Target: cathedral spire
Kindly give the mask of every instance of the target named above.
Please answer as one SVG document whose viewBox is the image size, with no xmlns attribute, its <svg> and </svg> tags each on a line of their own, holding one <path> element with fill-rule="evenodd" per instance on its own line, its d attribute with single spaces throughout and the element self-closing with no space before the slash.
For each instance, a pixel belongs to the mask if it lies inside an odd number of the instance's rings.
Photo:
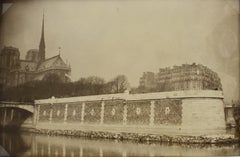
<svg viewBox="0 0 240 157">
<path fill-rule="evenodd" d="M 44 31 L 44 12 L 43 14 L 42 25 L 42 29 L 40 42 L 39 47 L 39 62 L 41 62 L 45 60 L 45 46 Z"/>
</svg>

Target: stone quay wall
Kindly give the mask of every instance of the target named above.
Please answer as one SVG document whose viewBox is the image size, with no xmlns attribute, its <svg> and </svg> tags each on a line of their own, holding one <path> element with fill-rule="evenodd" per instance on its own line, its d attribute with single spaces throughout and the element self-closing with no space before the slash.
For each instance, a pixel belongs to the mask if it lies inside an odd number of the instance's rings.
<svg viewBox="0 0 240 157">
<path fill-rule="evenodd" d="M 226 129 L 225 124 L 224 111 L 223 94 L 221 91 L 203 90 L 197 91 L 181 91 L 138 94 L 130 94 L 126 93 L 103 95 L 62 98 L 54 98 L 34 101 L 36 109 L 34 122 L 36 130 L 72 130 L 88 132 L 90 131 L 99 132 L 124 133 L 150 134 L 161 135 L 183 135 L 190 136 L 213 135 L 225 134 Z"/>
</svg>

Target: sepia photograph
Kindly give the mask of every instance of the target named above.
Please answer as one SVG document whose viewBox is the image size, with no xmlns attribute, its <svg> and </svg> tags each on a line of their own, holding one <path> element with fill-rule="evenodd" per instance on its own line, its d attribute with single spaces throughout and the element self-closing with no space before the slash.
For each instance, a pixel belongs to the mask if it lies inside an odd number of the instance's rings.
<svg viewBox="0 0 240 157">
<path fill-rule="evenodd" d="M 133 157 L 188 156 L 240 156 L 240 63 L 239 58 L 240 46 L 240 0 L 41 0 L 1 0 L 0 5 L 0 157 Z"/>
</svg>

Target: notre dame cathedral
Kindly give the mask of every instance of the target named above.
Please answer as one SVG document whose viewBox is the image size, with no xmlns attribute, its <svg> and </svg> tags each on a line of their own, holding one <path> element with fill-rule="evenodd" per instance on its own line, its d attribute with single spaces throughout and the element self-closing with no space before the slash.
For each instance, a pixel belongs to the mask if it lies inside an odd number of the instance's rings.
<svg viewBox="0 0 240 157">
<path fill-rule="evenodd" d="M 44 18 L 43 16 L 41 38 L 40 40 L 39 49 L 32 49 L 28 51 L 25 57 L 25 60 L 21 60 L 20 57 L 20 53 L 18 48 L 11 47 L 7 47 L 5 46 L 2 50 L 0 54 L 0 84 L 4 85 L 5 86 L 17 86 L 21 84 L 23 84 L 30 81 L 38 80 L 42 80 L 52 74 L 56 74 L 63 82 L 70 81 L 70 79 L 71 67 L 64 62 L 60 55 L 60 54 L 50 58 L 45 58 L 45 51 L 44 28 Z"/>
</svg>

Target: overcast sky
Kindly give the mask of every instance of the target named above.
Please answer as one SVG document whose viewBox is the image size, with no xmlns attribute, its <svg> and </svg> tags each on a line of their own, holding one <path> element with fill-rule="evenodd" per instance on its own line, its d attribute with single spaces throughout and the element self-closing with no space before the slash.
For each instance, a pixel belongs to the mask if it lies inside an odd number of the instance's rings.
<svg viewBox="0 0 240 157">
<path fill-rule="evenodd" d="M 131 0 L 100 0 L 78 1 L 74 0 L 64 1 L 31 1 L 14 3 L 4 15 L 1 27 L 1 44 L 8 46 L 14 46 L 20 49 L 22 59 L 24 58 L 27 50 L 34 48 L 38 48 L 40 35 L 43 10 L 45 14 L 45 28 L 46 56 L 50 57 L 58 54 L 58 47 L 61 46 L 61 55 L 65 61 L 71 62 L 73 80 L 77 80 L 81 77 L 85 77 L 93 75 L 103 77 L 106 81 L 119 74 L 124 74 L 128 77 L 129 81 L 132 86 L 138 86 L 139 78 L 144 71 L 150 71 L 157 72 L 159 68 L 170 66 L 196 62 L 207 66 L 218 73 L 222 81 L 225 96 L 229 100 L 238 98 L 239 78 L 238 31 L 238 0 Z"/>
</svg>

